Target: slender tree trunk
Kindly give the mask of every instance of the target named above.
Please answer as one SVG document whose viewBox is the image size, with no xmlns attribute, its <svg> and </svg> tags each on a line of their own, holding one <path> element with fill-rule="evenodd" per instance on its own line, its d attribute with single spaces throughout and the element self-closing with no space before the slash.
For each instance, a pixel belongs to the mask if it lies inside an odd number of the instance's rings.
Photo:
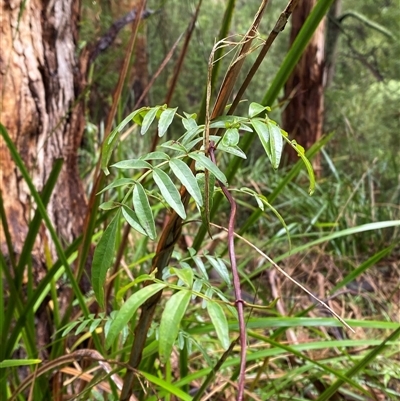
<svg viewBox="0 0 400 401">
<path fill-rule="evenodd" d="M 86 211 L 86 204 L 83 187 L 80 180 L 77 162 L 77 152 L 81 141 L 84 126 L 82 106 L 78 99 L 83 83 L 83 78 L 76 58 L 77 30 L 81 0 L 56 0 L 52 1 L 40 0 L 1 0 L 1 43 L 0 66 L 1 105 L 0 114 L 1 121 L 8 131 L 29 171 L 36 188 L 40 191 L 47 179 L 56 159 L 63 158 L 64 164 L 47 210 L 59 236 L 65 243 L 69 243 L 81 233 L 83 219 Z M 13 242 L 14 252 L 17 256 L 21 251 L 35 206 L 25 183 L 11 158 L 10 154 L 4 143 L 0 142 L 1 149 L 0 168 L 2 192 L 9 227 Z M 41 230 L 34 252 L 35 263 L 40 264 L 43 260 L 43 246 L 47 231 Z M 3 235 L 1 239 L 1 252 L 7 252 Z"/>
<path fill-rule="evenodd" d="M 336 65 L 338 42 L 339 35 L 341 31 L 340 23 L 338 19 L 339 15 L 341 14 L 342 2 L 341 0 L 335 0 L 331 7 L 328 15 L 327 32 L 326 46 L 325 57 L 325 66 L 326 80 L 325 87 L 329 87 L 332 83 L 334 78 Z"/>
<path fill-rule="evenodd" d="M 128 85 L 131 89 L 133 93 L 133 98 L 128 107 L 133 107 L 141 97 L 145 89 L 149 83 L 149 74 L 148 65 L 149 65 L 147 49 L 146 20 L 143 19 L 136 39 L 134 51 L 134 59 L 130 73 L 128 77 L 129 82 Z M 111 6 L 112 10 L 113 18 L 116 19 L 132 10 L 136 10 L 140 8 L 141 0 L 121 0 Z M 148 106 L 148 96 L 145 96 L 137 106 L 138 107 Z M 122 58 L 118 61 L 122 63 Z"/>
<path fill-rule="evenodd" d="M 314 35 L 294 71 L 285 86 L 285 98 L 288 102 L 283 114 L 283 128 L 289 132 L 290 136 L 307 149 L 321 137 L 323 126 L 324 99 L 323 95 L 324 57 L 324 39 L 325 23 L 324 20 L 317 29 Z M 290 43 L 293 43 L 305 20 L 318 0 L 303 0 L 295 10 L 292 16 L 292 26 L 290 38 Z M 291 148 L 287 147 L 287 157 L 289 164 L 298 160 L 298 156 Z M 320 171 L 320 163 L 319 159 L 314 159 L 314 167 L 317 173 Z"/>
</svg>

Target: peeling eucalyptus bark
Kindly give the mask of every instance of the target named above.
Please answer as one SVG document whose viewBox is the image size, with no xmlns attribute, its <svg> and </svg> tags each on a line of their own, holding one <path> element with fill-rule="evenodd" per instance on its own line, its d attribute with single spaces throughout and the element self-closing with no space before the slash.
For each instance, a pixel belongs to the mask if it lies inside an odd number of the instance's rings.
<svg viewBox="0 0 400 401">
<path fill-rule="evenodd" d="M 37 189 L 41 190 L 49 175 L 55 159 L 64 158 L 64 164 L 47 210 L 59 236 L 65 243 L 69 243 L 81 233 L 86 204 L 83 187 L 78 173 L 77 156 L 84 129 L 83 107 L 79 99 L 84 82 L 84 77 L 76 55 L 77 41 L 77 27 L 79 20 L 80 0 L 33 0 L 25 2 L 21 0 L 2 0 L 0 22 L 1 30 L 0 77 L 1 98 L 0 119 L 8 131 L 27 167 Z M 0 175 L 3 199 L 15 254 L 20 254 L 28 229 L 28 225 L 35 209 L 28 189 L 13 161 L 3 141 L 0 141 Z M 41 230 L 34 248 L 34 259 L 40 264 L 43 258 L 46 230 Z M 7 253 L 4 236 L 0 235 L 2 253 Z"/>
</svg>

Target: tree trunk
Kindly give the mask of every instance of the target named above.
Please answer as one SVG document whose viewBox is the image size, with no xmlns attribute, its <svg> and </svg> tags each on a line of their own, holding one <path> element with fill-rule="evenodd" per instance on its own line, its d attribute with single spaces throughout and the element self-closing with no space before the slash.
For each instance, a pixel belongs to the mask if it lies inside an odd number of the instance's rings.
<svg viewBox="0 0 400 401">
<path fill-rule="evenodd" d="M 324 57 L 324 41 L 325 21 L 322 21 L 317 29 L 304 53 L 294 71 L 285 86 L 285 99 L 287 99 L 288 103 L 283 113 L 283 128 L 289 133 L 290 137 L 294 139 L 300 144 L 307 149 L 317 141 L 322 136 L 323 123 L 324 101 L 323 95 Z M 292 26 L 290 38 L 290 43 L 293 43 L 304 22 L 318 0 L 303 0 L 295 10 L 292 16 Z M 289 163 L 297 162 L 298 158 L 297 153 L 287 146 L 287 158 Z M 320 162 L 317 157 L 313 162 L 317 175 L 320 169 Z"/>
<path fill-rule="evenodd" d="M 47 210 L 60 239 L 65 243 L 69 243 L 81 233 L 83 221 L 86 211 L 86 201 L 78 170 L 77 153 L 82 137 L 84 126 L 82 104 L 78 99 L 84 80 L 76 58 L 77 28 L 79 20 L 80 0 L 33 0 L 26 2 L 22 0 L 1 0 L 1 39 L 0 70 L 1 102 L 0 117 L 29 171 L 36 188 L 40 191 L 45 183 L 56 159 L 63 158 L 64 164 L 50 201 Z M 0 141 L 0 174 L 5 211 L 15 253 L 17 258 L 21 251 L 35 207 L 26 184 L 15 165 L 5 144 Z M 47 240 L 46 230 L 41 230 L 35 245 L 33 256 L 35 268 L 43 263 L 44 245 Z M 8 253 L 3 234 L 1 240 L 1 249 L 3 253 Z"/>
<path fill-rule="evenodd" d="M 329 11 L 328 17 L 327 32 L 326 47 L 325 56 L 325 70 L 326 80 L 325 87 L 329 87 L 332 83 L 334 78 L 336 64 L 338 44 L 338 40 L 341 29 L 340 24 L 338 18 L 341 13 L 342 4 L 342 0 L 335 0 L 331 7 Z"/>
</svg>

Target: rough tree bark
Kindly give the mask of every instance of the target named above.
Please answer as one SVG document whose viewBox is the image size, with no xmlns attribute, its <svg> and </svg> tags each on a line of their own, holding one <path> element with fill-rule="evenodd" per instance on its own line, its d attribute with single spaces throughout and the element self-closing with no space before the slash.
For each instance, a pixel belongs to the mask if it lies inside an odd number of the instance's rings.
<svg viewBox="0 0 400 401">
<path fill-rule="evenodd" d="M 40 191 L 48 177 L 56 158 L 64 158 L 64 164 L 47 210 L 59 236 L 65 243 L 69 243 L 80 234 L 86 210 L 86 202 L 78 171 L 77 158 L 78 148 L 81 142 L 84 126 L 82 104 L 78 100 L 84 81 L 76 56 L 77 28 L 79 20 L 80 0 L 32 0 L 27 2 L 20 0 L 1 0 L 1 32 L 0 77 L 1 97 L 0 120 L 8 131 L 30 173 L 36 188 Z M 20 254 L 34 209 L 29 191 L 4 144 L 1 140 L 0 145 L 0 174 L 2 193 L 8 223 L 16 256 Z M 43 245 L 46 238 L 46 230 L 41 230 L 34 248 L 34 263 L 39 266 L 43 261 Z M 1 252 L 7 253 L 3 234 L 1 240 Z"/>
<path fill-rule="evenodd" d="M 290 136 L 307 149 L 321 137 L 323 126 L 324 99 L 323 95 L 324 83 L 324 66 L 325 20 L 323 20 L 317 29 L 304 53 L 294 71 L 285 86 L 285 98 L 288 102 L 283 114 L 283 128 L 290 133 Z M 293 43 L 305 20 L 318 0 L 303 0 L 295 10 L 292 16 L 292 25 L 290 37 L 290 43 Z M 298 160 L 298 155 L 288 146 L 286 151 L 288 162 L 292 163 Z M 320 162 L 318 158 L 314 158 L 313 162 L 317 175 L 320 169 Z"/>
</svg>

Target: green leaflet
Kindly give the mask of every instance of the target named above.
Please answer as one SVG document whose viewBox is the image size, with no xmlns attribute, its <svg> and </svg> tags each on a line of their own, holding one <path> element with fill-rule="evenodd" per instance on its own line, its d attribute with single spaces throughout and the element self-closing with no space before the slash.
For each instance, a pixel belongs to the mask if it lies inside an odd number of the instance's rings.
<svg viewBox="0 0 400 401">
<path fill-rule="evenodd" d="M 103 210 L 111 210 L 120 207 L 120 203 L 113 201 L 106 201 L 99 205 L 99 208 Z"/>
<path fill-rule="evenodd" d="M 203 200 L 202 196 L 201 191 L 194 175 L 189 167 L 182 160 L 178 159 L 171 159 L 169 162 L 171 169 L 176 176 L 186 188 L 195 201 L 198 206 L 203 206 Z"/>
<path fill-rule="evenodd" d="M 207 310 L 216 331 L 219 340 L 222 346 L 225 350 L 229 348 L 230 344 L 228 323 L 226 316 L 220 304 L 216 302 L 211 300 L 212 301 L 207 301 Z"/>
<path fill-rule="evenodd" d="M 99 304 L 104 309 L 104 284 L 107 272 L 113 260 L 116 242 L 116 236 L 120 214 L 120 210 L 118 210 L 114 217 L 104 232 L 95 250 L 93 258 L 92 269 L 92 277 L 91 279 L 94 293 Z"/>
<path fill-rule="evenodd" d="M 186 212 L 179 193 L 174 184 L 170 178 L 165 172 L 158 168 L 153 168 L 153 177 L 156 184 L 159 188 L 161 193 L 165 200 L 168 204 L 182 219 L 186 219 Z"/>
<path fill-rule="evenodd" d="M 171 297 L 167 302 L 163 313 L 161 319 L 159 330 L 160 334 L 159 345 L 159 354 L 162 362 L 165 363 L 170 358 L 174 342 L 178 335 L 180 323 L 191 299 L 191 292 L 183 289 L 171 296 Z"/>
<path fill-rule="evenodd" d="M 154 151 L 146 154 L 139 158 L 142 160 L 169 160 L 170 157 L 165 153 L 163 152 L 158 151 Z"/>
<path fill-rule="evenodd" d="M 205 173 L 196 173 L 196 179 L 198 184 L 201 191 L 202 197 L 204 200 L 204 207 L 200 208 L 202 220 L 203 220 L 204 224 L 209 224 L 209 214 L 211 209 L 213 205 L 213 199 L 215 187 L 215 177 L 213 174 L 209 174 L 208 181 L 208 188 L 206 188 Z"/>
<path fill-rule="evenodd" d="M 256 117 L 259 114 L 268 110 L 270 110 L 270 108 L 262 105 L 258 103 L 254 102 L 251 102 L 249 106 L 248 114 L 250 118 Z"/>
<path fill-rule="evenodd" d="M 127 206 L 123 204 L 122 209 L 122 213 L 125 219 L 131 227 L 140 233 L 144 235 L 147 235 L 146 231 L 143 229 L 135 212 Z"/>
<path fill-rule="evenodd" d="M 162 113 L 159 120 L 158 127 L 158 135 L 159 137 L 163 137 L 172 122 L 176 112 L 178 108 L 174 108 L 168 108 L 162 112 Z"/>
<path fill-rule="evenodd" d="M 119 136 L 121 132 L 128 123 L 135 118 L 135 116 L 147 108 L 143 107 L 137 110 L 136 110 L 128 115 L 110 134 L 106 140 L 103 144 L 102 148 L 102 152 L 101 167 L 105 174 L 105 175 L 109 175 L 108 164 L 111 157 L 112 153 L 118 142 Z"/>
<path fill-rule="evenodd" d="M 140 224 L 150 239 L 155 240 L 157 236 L 153 214 L 145 191 L 143 187 L 140 183 L 136 183 L 135 187 L 133 191 L 133 204 L 135 212 Z"/>
<path fill-rule="evenodd" d="M 197 162 L 204 168 L 210 171 L 220 182 L 226 186 L 228 185 L 227 180 L 223 172 L 207 157 L 202 153 L 189 153 L 189 155 L 188 156 Z"/>
<path fill-rule="evenodd" d="M 112 165 L 110 166 L 120 169 L 141 169 L 146 168 L 150 169 L 153 167 L 149 163 L 143 160 L 137 159 L 131 159 L 129 160 L 124 160 L 119 162 Z"/>
<path fill-rule="evenodd" d="M 252 119 L 251 123 L 255 130 L 272 165 L 275 169 L 279 167 L 283 146 L 283 140 L 280 128 L 276 125 L 269 121 L 258 119 Z"/>
<path fill-rule="evenodd" d="M 171 273 L 172 273 L 176 274 L 179 279 L 188 287 L 191 288 L 193 284 L 194 275 L 193 271 L 191 267 L 186 267 L 182 268 L 170 268 Z"/>
<path fill-rule="evenodd" d="M 222 258 L 216 258 L 206 254 L 205 256 L 211 265 L 217 272 L 225 282 L 227 284 L 231 287 L 231 281 L 230 277 L 229 272 Z"/>
<path fill-rule="evenodd" d="M 166 287 L 166 284 L 156 283 L 147 286 L 143 288 L 131 295 L 128 299 L 118 311 L 115 317 L 112 321 L 106 336 L 106 348 L 110 347 L 118 335 L 122 330 L 128 323 L 136 312 L 139 307 L 149 298 Z"/>
<path fill-rule="evenodd" d="M 150 127 L 150 126 L 156 117 L 157 114 L 161 106 L 158 106 L 151 108 L 146 114 L 143 119 L 140 133 L 142 134 L 140 135 L 145 135 L 148 130 Z"/>
<path fill-rule="evenodd" d="M 128 178 L 119 178 L 121 179 L 117 179 L 104 188 L 96 194 L 98 195 L 107 191 L 110 189 L 114 188 L 131 184 L 135 183 L 134 182 L 132 179 Z"/>
<path fill-rule="evenodd" d="M 237 146 L 235 145 L 227 146 L 222 142 L 218 144 L 218 149 L 231 154 L 235 156 L 239 157 L 243 159 L 247 159 L 247 157 L 245 153 Z"/>
<path fill-rule="evenodd" d="M 225 133 L 222 139 L 222 144 L 223 144 L 228 147 L 232 146 L 236 146 L 238 143 L 240 138 L 239 131 L 237 128 L 228 128 Z"/>
<path fill-rule="evenodd" d="M 315 187 L 315 177 L 313 169 L 311 164 L 307 157 L 305 155 L 305 149 L 294 140 L 289 140 L 285 135 L 284 139 L 285 139 L 287 143 L 289 143 L 292 148 L 296 150 L 298 155 L 302 160 L 306 167 L 308 174 L 310 182 L 309 190 L 309 194 L 312 195 L 314 191 Z"/>
</svg>

